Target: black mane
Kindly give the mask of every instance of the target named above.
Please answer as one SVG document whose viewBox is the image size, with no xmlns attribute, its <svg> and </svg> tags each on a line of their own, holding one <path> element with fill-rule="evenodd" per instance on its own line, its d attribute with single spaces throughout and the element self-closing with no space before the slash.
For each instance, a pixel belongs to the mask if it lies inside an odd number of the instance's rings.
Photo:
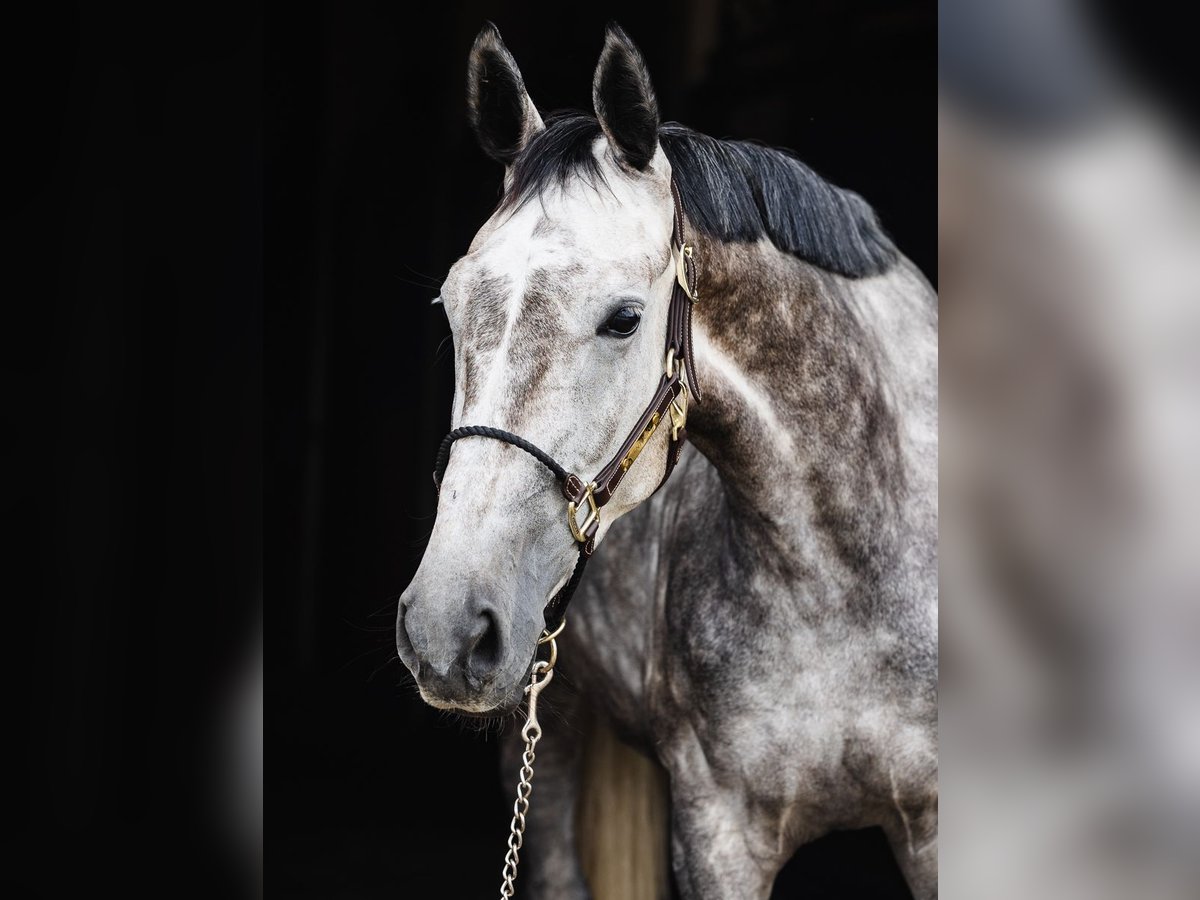
<svg viewBox="0 0 1200 900">
<path fill-rule="evenodd" d="M 690 221 L 704 233 L 725 241 L 754 241 L 766 235 L 776 246 L 826 270 L 850 277 L 873 275 L 886 269 L 896 260 L 896 250 L 882 229 L 872 208 L 856 193 L 833 186 L 788 153 L 749 142 L 717 140 L 674 123 L 664 123 L 659 130 L 659 140 L 671 165 Z M 546 128 L 526 146 L 514 163 L 512 184 L 501 206 L 518 206 L 551 184 L 563 186 L 576 175 L 598 186 L 604 176 L 591 148 L 601 133 L 597 119 L 582 113 L 562 113 L 547 119 Z"/>
</svg>

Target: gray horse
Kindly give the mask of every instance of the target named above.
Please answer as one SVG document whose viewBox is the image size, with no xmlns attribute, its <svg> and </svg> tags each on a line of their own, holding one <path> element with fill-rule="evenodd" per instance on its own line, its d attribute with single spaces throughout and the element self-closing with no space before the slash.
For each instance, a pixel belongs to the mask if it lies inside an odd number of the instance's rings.
<svg viewBox="0 0 1200 900">
<path fill-rule="evenodd" d="M 595 555 L 570 610 L 557 679 L 542 701 L 558 705 L 540 745 L 521 881 L 527 897 L 634 896 L 634 888 L 661 894 L 666 879 L 635 861 L 666 847 L 683 898 L 765 897 L 795 848 L 832 830 L 881 826 L 916 897 L 933 897 L 937 889 L 937 302 L 928 282 L 890 243 L 862 198 L 830 185 L 792 157 L 757 145 L 716 140 L 661 120 L 643 58 L 621 30 L 610 27 L 593 82 L 595 116 L 565 115 L 542 120 L 500 35 L 489 25 L 480 33 L 469 59 L 470 114 L 483 149 L 505 166 L 505 199 L 446 277 L 441 296 L 454 335 L 456 384 L 453 425 L 491 425 L 525 436 L 576 472 L 594 472 L 616 452 L 659 381 L 673 278 L 671 177 L 679 185 L 699 278 L 693 342 L 703 401 L 692 405 L 688 427 L 692 444 L 661 491 L 670 429 L 659 429 L 604 510 Z M 499 440 L 458 441 L 441 484 L 436 524 L 419 570 L 400 601 L 396 645 L 428 704 L 483 716 L 510 714 L 520 703 L 543 624 L 543 607 L 572 573 L 577 553 L 554 480 L 536 460 Z M 580 863 L 581 830 L 590 836 L 591 870 Z"/>
</svg>

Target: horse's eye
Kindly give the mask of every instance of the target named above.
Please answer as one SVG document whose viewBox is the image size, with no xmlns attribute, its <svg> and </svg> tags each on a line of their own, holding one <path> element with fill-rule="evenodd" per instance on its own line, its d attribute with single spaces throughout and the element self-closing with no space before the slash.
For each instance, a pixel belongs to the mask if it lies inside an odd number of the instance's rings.
<svg viewBox="0 0 1200 900">
<path fill-rule="evenodd" d="M 641 318 L 641 313 L 636 307 L 626 306 L 615 312 L 601 328 L 601 332 L 612 336 L 623 337 L 631 336 L 637 329 Z"/>
</svg>

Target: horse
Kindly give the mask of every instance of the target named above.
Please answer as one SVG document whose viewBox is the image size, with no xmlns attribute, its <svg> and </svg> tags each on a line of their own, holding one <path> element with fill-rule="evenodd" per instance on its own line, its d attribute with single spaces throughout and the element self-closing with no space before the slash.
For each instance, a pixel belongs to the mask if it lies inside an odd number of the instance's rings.
<svg viewBox="0 0 1200 900">
<path fill-rule="evenodd" d="M 561 642 L 560 679 L 542 700 L 556 709 L 537 754 L 537 798 L 528 814 L 521 889 L 532 898 L 663 897 L 670 875 L 684 900 L 769 897 L 776 874 L 799 846 L 834 830 L 880 826 L 915 897 L 935 897 L 937 884 L 937 294 L 895 246 L 864 199 L 827 182 L 790 154 L 751 143 L 715 139 L 662 120 L 645 60 L 621 28 L 610 25 L 593 80 L 594 114 L 540 115 L 498 30 L 488 24 L 470 50 L 468 77 L 469 118 L 483 151 L 504 166 L 504 197 L 442 283 L 440 298 L 453 333 L 455 386 L 451 423 L 507 429 L 586 473 L 613 457 L 663 375 L 667 312 L 679 273 L 671 239 L 677 188 L 696 275 L 687 442 L 669 479 L 670 428 L 650 434 L 596 522 L 591 566 L 580 581 Z M 563 501 L 545 467 L 509 442 L 472 438 L 456 441 L 440 482 L 436 521 L 418 570 L 399 600 L 396 647 L 426 703 L 467 715 L 502 718 L 519 708 L 545 624 L 546 606 L 572 579 L 579 546 L 564 522 Z"/>
</svg>

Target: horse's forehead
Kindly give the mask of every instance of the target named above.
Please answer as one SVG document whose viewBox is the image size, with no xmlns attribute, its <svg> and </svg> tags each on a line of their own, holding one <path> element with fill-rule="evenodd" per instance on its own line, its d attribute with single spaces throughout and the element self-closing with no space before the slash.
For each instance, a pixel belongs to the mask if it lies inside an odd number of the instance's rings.
<svg viewBox="0 0 1200 900">
<path fill-rule="evenodd" d="M 603 185 L 592 187 L 576 183 L 562 189 L 553 189 L 523 203 L 514 210 L 498 211 L 478 233 L 471 247 L 471 255 L 478 255 L 492 264 L 501 259 L 526 259 L 534 266 L 553 264 L 567 258 L 592 258 L 601 266 L 638 265 L 638 256 L 668 245 L 671 225 L 671 210 L 668 187 L 666 203 L 654 184 L 632 184 L 622 177 L 612 177 Z"/>
<path fill-rule="evenodd" d="M 649 285 L 662 270 L 670 253 L 669 237 L 659 236 L 654 229 L 628 219 L 622 227 L 594 220 L 582 221 L 551 215 L 544 215 L 522 220 L 516 217 L 494 229 L 456 267 L 455 280 L 470 285 L 506 285 L 510 291 L 522 294 L 536 286 L 584 293 Z"/>
</svg>

